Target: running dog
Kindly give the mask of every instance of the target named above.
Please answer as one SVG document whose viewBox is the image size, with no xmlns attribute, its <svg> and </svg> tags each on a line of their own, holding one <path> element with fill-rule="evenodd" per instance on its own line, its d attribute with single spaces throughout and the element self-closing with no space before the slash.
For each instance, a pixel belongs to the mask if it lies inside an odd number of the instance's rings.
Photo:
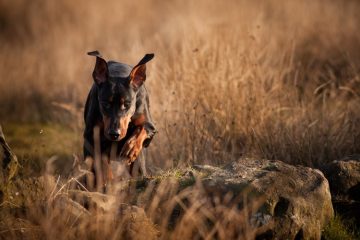
<svg viewBox="0 0 360 240">
<path fill-rule="evenodd" d="M 84 153 L 84 159 L 89 158 L 93 158 L 92 170 L 95 176 L 95 182 L 99 182 L 98 176 L 102 176 L 102 181 L 105 183 L 112 179 L 112 173 L 109 164 L 110 160 L 125 160 L 129 166 L 129 174 L 133 175 L 133 167 L 138 158 L 142 175 L 146 175 L 145 159 L 141 154 L 143 147 L 148 147 L 156 131 L 149 110 L 149 100 L 148 93 L 144 85 L 146 78 L 146 65 L 154 56 L 154 54 L 147 54 L 142 58 L 138 64 L 133 67 L 126 64 L 114 61 L 106 61 L 98 51 L 88 52 L 88 55 L 96 57 L 96 62 L 92 75 L 94 82 L 86 100 L 84 115 L 85 124 L 83 149 Z M 96 164 L 96 158 L 102 158 L 105 156 L 108 167 L 100 167 L 104 164 Z M 99 136 L 96 136 L 97 131 Z"/>
</svg>

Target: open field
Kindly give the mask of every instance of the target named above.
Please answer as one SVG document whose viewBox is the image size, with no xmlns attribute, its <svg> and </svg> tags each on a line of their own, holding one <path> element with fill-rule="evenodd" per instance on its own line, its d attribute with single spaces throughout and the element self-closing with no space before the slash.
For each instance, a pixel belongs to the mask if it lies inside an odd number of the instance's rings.
<svg viewBox="0 0 360 240">
<path fill-rule="evenodd" d="M 146 53 L 155 52 L 155 59 L 148 64 L 146 85 L 150 93 L 150 110 L 159 132 L 155 137 L 148 150 L 148 163 L 151 170 L 180 168 L 203 163 L 221 165 L 242 157 L 250 157 L 281 160 L 289 163 L 319 168 L 327 162 L 360 152 L 360 2 L 355 0 L 305 0 L 301 1 L 225 0 L 173 1 L 145 0 L 134 1 L 56 0 L 0 0 L 0 122 L 9 143 L 18 157 L 25 175 L 38 175 L 44 173 L 46 161 L 56 155 L 59 173 L 66 172 L 72 166 L 73 154 L 82 155 L 83 108 L 87 94 L 92 84 L 91 74 L 95 61 L 85 53 L 97 49 L 107 58 L 135 65 Z"/>
</svg>

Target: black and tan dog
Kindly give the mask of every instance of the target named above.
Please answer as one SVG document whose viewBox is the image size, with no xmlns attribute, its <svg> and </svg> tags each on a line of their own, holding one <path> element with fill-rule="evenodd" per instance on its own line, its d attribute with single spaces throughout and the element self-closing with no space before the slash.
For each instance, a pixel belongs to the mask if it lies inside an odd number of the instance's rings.
<svg viewBox="0 0 360 240">
<path fill-rule="evenodd" d="M 130 174 L 133 174 L 135 161 L 139 162 L 141 173 L 146 176 L 145 158 L 141 156 L 143 147 L 147 147 L 150 143 L 156 131 L 149 112 L 149 99 L 144 83 L 146 79 L 146 63 L 150 61 L 154 56 L 154 54 L 146 54 L 136 66 L 132 67 L 126 64 L 113 61 L 105 61 L 97 50 L 87 54 L 96 57 L 96 63 L 92 74 L 94 83 L 90 91 L 86 102 L 84 116 L 85 121 L 84 142 L 84 159 L 89 157 L 95 160 L 92 168 L 95 175 L 96 182 L 99 182 L 98 177 L 102 176 L 102 181 L 107 182 L 112 178 L 111 168 L 104 169 L 100 164 L 96 165 L 96 158 L 106 158 L 107 163 L 111 160 L 125 160 L 129 166 Z"/>
</svg>

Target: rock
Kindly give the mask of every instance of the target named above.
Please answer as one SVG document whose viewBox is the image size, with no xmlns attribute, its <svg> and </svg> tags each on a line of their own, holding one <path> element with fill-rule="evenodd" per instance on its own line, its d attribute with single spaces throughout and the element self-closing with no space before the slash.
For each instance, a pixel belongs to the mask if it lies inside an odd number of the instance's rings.
<svg viewBox="0 0 360 240">
<path fill-rule="evenodd" d="M 330 186 L 331 193 L 333 198 L 333 204 L 335 209 L 337 213 L 341 214 L 344 218 L 349 219 L 355 219 L 356 223 L 360 224 L 360 161 L 360 156 L 353 155 L 342 160 L 337 160 L 332 162 L 324 167 L 323 171 L 329 182 Z"/>
<path fill-rule="evenodd" d="M 158 238 L 159 233 L 153 224 L 146 215 L 144 209 L 136 206 L 131 206 L 123 205 L 123 209 L 120 211 L 122 231 L 121 235 L 123 239 L 146 240 L 153 240 Z"/>
<path fill-rule="evenodd" d="M 346 159 L 348 160 L 334 161 L 327 165 L 323 170 L 323 171 L 329 182 L 332 195 L 337 200 L 345 200 L 343 199 L 351 200 L 355 200 L 360 201 L 360 161 L 351 159 Z"/>
<path fill-rule="evenodd" d="M 250 224 L 259 229 L 256 235 L 256 239 L 321 239 L 321 231 L 334 215 L 328 181 L 319 170 L 309 168 L 301 166 L 292 166 L 279 161 L 244 159 L 229 164 L 222 168 L 207 166 L 194 166 L 194 169 L 203 174 L 201 181 L 206 193 L 215 201 L 231 197 L 237 204 L 240 209 L 244 206 L 244 195 L 247 203 L 262 202 L 257 209 L 250 217 Z"/>
<path fill-rule="evenodd" d="M 159 233 L 155 226 L 147 216 L 143 208 L 118 202 L 118 198 L 116 196 L 109 194 L 104 194 L 96 192 L 88 192 L 75 190 L 71 190 L 67 192 L 71 199 L 66 199 L 62 200 L 72 204 L 68 205 L 75 211 L 74 214 L 80 214 L 83 216 L 87 216 L 92 217 L 91 213 L 102 213 L 100 214 L 96 214 L 96 217 L 113 226 L 114 229 L 119 228 L 118 235 L 123 239 L 133 239 L 142 240 L 140 239 L 152 240 L 158 238 Z M 71 201 L 74 201 L 83 207 L 84 209 L 80 211 L 79 208 Z M 81 211 L 85 212 L 83 215 Z M 87 213 L 89 210 L 89 216 Z"/>
<path fill-rule="evenodd" d="M 81 220 L 81 218 L 90 216 L 90 212 L 83 206 L 77 202 L 71 199 L 65 194 L 61 194 L 54 199 L 53 203 L 53 207 L 59 211 L 63 215 L 67 215 L 63 213 L 67 213 L 72 219 L 77 219 Z"/>
<path fill-rule="evenodd" d="M 68 196 L 69 194 L 70 198 L 79 203 L 87 209 L 105 212 L 113 211 L 113 209 L 119 206 L 115 204 L 117 201 L 115 196 L 108 194 L 104 194 L 97 192 L 90 192 L 75 190 L 72 190 L 68 191 Z"/>
</svg>

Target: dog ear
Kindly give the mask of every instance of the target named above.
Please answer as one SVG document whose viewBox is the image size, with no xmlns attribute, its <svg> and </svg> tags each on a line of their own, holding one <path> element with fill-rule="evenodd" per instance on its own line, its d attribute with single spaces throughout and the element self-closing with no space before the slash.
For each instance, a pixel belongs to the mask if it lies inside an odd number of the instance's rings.
<svg viewBox="0 0 360 240">
<path fill-rule="evenodd" d="M 143 84 L 146 79 L 146 63 L 150 61 L 154 56 L 154 54 L 150 53 L 152 54 L 146 54 L 140 61 L 132 70 L 130 74 L 130 83 L 134 89 L 137 89 Z"/>
<path fill-rule="evenodd" d="M 108 78 L 108 69 L 107 62 L 102 58 L 101 54 L 97 51 L 94 51 L 86 53 L 91 56 L 95 56 L 96 58 L 96 63 L 92 74 L 94 81 L 98 84 L 100 84 L 106 82 Z"/>
</svg>

